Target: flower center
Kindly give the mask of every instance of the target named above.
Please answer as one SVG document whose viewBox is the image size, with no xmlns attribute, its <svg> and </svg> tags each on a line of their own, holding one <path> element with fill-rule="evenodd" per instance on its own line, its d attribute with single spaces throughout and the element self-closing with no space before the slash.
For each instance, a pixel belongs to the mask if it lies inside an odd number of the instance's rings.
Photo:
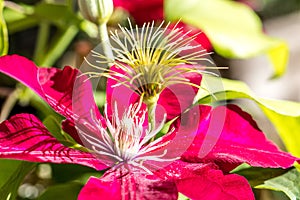
<svg viewBox="0 0 300 200">
<path fill-rule="evenodd" d="M 121 118 L 118 115 L 117 106 L 115 103 L 114 112 L 111 120 L 108 119 L 107 110 L 105 108 L 105 115 L 107 128 L 101 127 L 100 122 L 94 119 L 94 122 L 97 128 L 97 138 L 87 133 L 78 127 L 77 129 L 85 143 L 85 146 L 94 152 L 97 157 L 101 158 L 101 160 L 105 159 L 111 167 L 119 166 L 125 164 L 129 164 L 143 169 L 147 172 L 152 173 L 143 164 L 144 161 L 161 161 L 163 162 L 173 160 L 177 160 L 177 158 L 171 159 L 164 159 L 163 156 L 167 153 L 166 149 L 163 154 L 157 155 L 146 155 L 150 152 L 167 144 L 167 142 L 156 146 L 150 140 L 156 136 L 156 135 L 162 127 L 164 122 L 154 130 L 148 130 L 144 127 L 146 112 L 145 110 L 141 110 L 141 102 L 131 105 Z"/>
<path fill-rule="evenodd" d="M 107 68 L 106 64 L 103 67 L 91 64 L 86 58 L 86 61 L 89 65 L 102 72 L 85 73 L 93 77 L 102 76 L 110 78 L 119 82 L 115 86 L 120 85 L 124 85 L 141 95 L 145 96 L 145 99 L 153 97 L 160 94 L 162 90 L 170 85 L 179 83 L 182 84 L 192 85 L 200 88 L 200 86 L 191 84 L 190 80 L 184 78 L 183 74 L 191 72 L 203 74 L 204 65 L 199 62 L 204 62 L 212 64 L 212 61 L 206 57 L 210 54 L 194 41 L 197 35 L 192 36 L 188 36 L 189 33 L 184 32 L 182 28 L 173 27 L 169 28 L 171 24 L 167 24 L 163 29 L 164 22 L 156 28 L 153 23 L 144 24 L 141 29 L 133 29 L 130 23 L 130 28 L 120 27 L 121 32 L 111 32 L 111 48 L 114 54 L 114 61 L 97 52 L 93 51 L 93 57 L 99 59 L 95 63 L 113 63 L 115 67 L 122 70 L 118 72 Z"/>
</svg>

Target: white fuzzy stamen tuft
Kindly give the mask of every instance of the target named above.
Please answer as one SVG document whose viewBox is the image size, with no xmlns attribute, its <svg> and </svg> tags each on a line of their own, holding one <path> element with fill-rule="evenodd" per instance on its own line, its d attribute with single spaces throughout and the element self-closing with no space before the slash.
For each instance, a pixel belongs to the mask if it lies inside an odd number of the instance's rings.
<svg viewBox="0 0 300 200">
<path fill-rule="evenodd" d="M 104 157 L 112 163 L 113 167 L 119 166 L 123 164 L 128 164 L 143 169 L 148 173 L 152 172 L 144 166 L 142 162 L 149 161 L 163 162 L 176 160 L 179 158 L 163 158 L 167 153 L 166 149 L 161 155 L 148 155 L 149 152 L 153 150 L 151 139 L 154 138 L 161 129 L 165 121 L 166 116 L 159 127 L 154 130 L 147 130 L 144 125 L 146 114 L 146 110 L 141 110 L 142 101 L 140 102 L 129 106 L 128 110 L 124 113 L 122 117 L 119 117 L 118 112 L 117 103 L 114 107 L 114 112 L 109 121 L 107 110 L 107 106 L 105 106 L 104 115 L 107 127 L 105 128 L 100 125 L 101 123 L 94 118 L 93 119 L 98 134 L 95 136 L 87 133 L 79 127 L 76 127 L 83 140 L 86 144 L 85 146 L 89 148 L 98 156 L 102 158 Z M 160 144 L 161 147 L 167 144 Z M 91 112 L 91 117 L 95 114 Z"/>
</svg>

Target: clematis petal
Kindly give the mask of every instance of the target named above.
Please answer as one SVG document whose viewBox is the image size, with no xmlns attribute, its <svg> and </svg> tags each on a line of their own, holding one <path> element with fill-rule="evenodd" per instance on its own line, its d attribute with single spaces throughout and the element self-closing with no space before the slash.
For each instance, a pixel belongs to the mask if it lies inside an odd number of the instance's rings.
<svg viewBox="0 0 300 200">
<path fill-rule="evenodd" d="M 182 157 L 185 160 L 191 162 L 214 162 L 228 171 L 231 170 L 238 165 L 245 162 L 253 166 L 262 167 L 285 168 L 291 167 L 297 159 L 288 153 L 280 151 L 277 146 L 267 139 L 263 133 L 249 114 L 243 111 L 238 107 L 234 105 L 228 105 L 227 107 L 221 106 L 213 109 L 205 106 L 200 106 L 201 118 L 197 134 L 193 143 L 187 151 Z M 220 125 L 219 129 L 215 127 Z"/>
<path fill-rule="evenodd" d="M 82 145 L 83 144 L 79 134 L 78 135 L 78 131 L 77 131 L 73 120 L 65 119 L 67 120 L 63 120 L 61 124 L 62 126 L 62 130 L 63 130 L 67 133 L 78 143 Z"/>
<path fill-rule="evenodd" d="M 105 199 L 116 200 L 120 200 L 121 198 L 121 192 L 117 182 L 113 181 L 104 181 L 100 179 L 92 177 L 91 177 L 81 191 L 78 197 L 78 200 L 84 200 L 97 199 L 101 199 L 101 197 L 105 197 Z"/>
<path fill-rule="evenodd" d="M 95 122 L 91 118 L 91 112 L 104 124 L 104 119 L 101 115 L 96 105 L 94 100 L 92 87 L 90 83 L 85 76 L 78 76 L 80 75 L 79 71 L 68 66 L 67 66 L 62 70 L 54 68 L 38 68 L 38 79 L 42 89 L 45 95 L 46 100 L 52 108 L 53 108 L 58 112 L 68 118 L 73 119 L 76 121 L 84 120 L 92 124 Z"/>
<path fill-rule="evenodd" d="M 122 80 L 124 80 L 122 78 L 114 76 L 114 78 L 118 79 L 116 80 L 110 78 L 107 79 L 106 97 L 107 109 L 109 117 L 114 111 L 115 113 L 114 108 L 115 104 L 117 101 L 118 111 L 119 115 L 122 116 L 122 115 L 129 106 L 131 104 L 133 104 L 139 101 L 139 96 L 132 90 L 122 84 L 117 86 L 115 85 L 119 83 L 117 80 Z M 115 66 L 112 66 L 109 70 L 117 72 L 121 74 L 125 74 L 125 72 Z M 143 109 L 145 109 L 145 105 L 143 105 Z"/>
<path fill-rule="evenodd" d="M 163 119 L 163 116 L 166 112 L 167 116 L 167 121 L 171 120 L 177 117 L 189 107 L 193 102 L 195 96 L 199 88 L 183 84 L 174 84 L 163 90 L 159 97 L 157 110 L 156 114 L 158 119 Z M 108 113 L 111 115 L 114 102 L 118 102 L 118 105 L 123 105 L 123 107 L 118 106 L 119 113 L 123 113 L 126 108 L 129 104 L 135 103 L 139 100 L 139 96 L 135 92 L 123 85 L 118 85 L 117 87 L 113 87 L 119 82 L 108 77 L 107 84 L 107 89 L 106 93 L 107 95 Z M 202 78 L 201 74 L 197 73 L 184 73 L 184 78 L 188 79 L 191 83 L 196 85 L 200 85 Z M 114 66 L 109 70 L 115 71 L 121 74 L 125 74 L 125 72 L 118 68 Z M 181 67 L 188 67 L 188 65 L 185 65 Z M 116 79 L 120 79 L 119 77 L 115 77 Z M 142 108 L 145 109 L 145 104 Z"/>
<path fill-rule="evenodd" d="M 225 175 L 213 164 L 190 164 L 178 161 L 180 162 L 175 162 L 167 168 L 166 168 L 169 178 L 173 177 L 174 178 L 179 192 L 190 198 L 194 200 L 202 200 L 206 199 L 215 200 L 225 199 L 240 200 L 255 200 L 254 196 L 250 186 L 248 182 L 244 177 L 234 174 Z M 171 173 L 175 171 L 178 173 Z"/>
<path fill-rule="evenodd" d="M 43 99 L 56 111 L 66 117 L 72 119 L 76 118 L 76 115 L 82 114 L 88 112 L 89 115 L 91 108 L 102 122 L 103 120 L 97 108 L 93 98 L 92 88 L 89 81 L 83 82 L 84 77 L 80 78 L 77 78 L 78 70 L 70 67 L 66 67 L 62 70 L 54 68 L 39 68 L 31 61 L 21 56 L 16 55 L 6 56 L 0 57 L 0 71 L 7 75 L 11 76 L 35 91 L 39 96 Z M 75 98 L 79 100 L 85 101 L 84 106 L 79 107 L 86 109 L 78 113 L 74 114 L 73 109 L 72 99 L 73 95 L 73 91 L 75 86 L 76 86 L 76 94 Z M 83 105 L 83 103 L 79 101 L 78 105 Z M 77 91 L 81 92 L 78 95 Z M 76 80 L 76 85 L 74 85 Z"/>
<path fill-rule="evenodd" d="M 91 178 L 81 191 L 79 195 L 79 200 L 93 199 L 103 199 L 121 200 L 138 199 L 151 199 L 172 200 L 176 200 L 178 193 L 174 182 L 166 180 L 162 180 L 152 175 L 146 175 L 138 169 L 133 169 L 139 171 L 129 171 L 124 166 L 114 171 L 112 170 L 106 172 L 100 179 L 95 178 Z"/>
<path fill-rule="evenodd" d="M 38 69 L 34 63 L 26 58 L 18 55 L 7 55 L 9 56 L 4 56 L 0 57 L 0 72 L 1 72 L 12 77 L 21 82 L 32 89 L 34 91 L 40 96 L 44 99 L 45 97 L 44 93 L 42 90 L 37 78 L 38 76 Z"/>
<path fill-rule="evenodd" d="M 102 163 L 98 160 L 91 154 L 87 152 L 82 152 L 62 145 L 57 139 L 52 136 L 44 126 L 34 115 L 28 114 L 18 114 L 0 124 L 0 158 L 4 158 L 17 159 L 35 162 L 67 163 L 84 165 L 100 170 L 107 168 L 107 166 Z"/>
<path fill-rule="evenodd" d="M 198 90 L 198 88 L 183 84 L 174 84 L 163 90 L 158 101 L 158 105 L 162 106 L 167 114 L 167 120 L 171 120 L 177 117 L 192 105 L 195 96 Z M 186 79 L 190 80 L 190 83 L 192 83 L 196 85 L 200 85 L 202 78 L 201 74 L 195 73 L 187 73 L 183 75 Z"/>
</svg>

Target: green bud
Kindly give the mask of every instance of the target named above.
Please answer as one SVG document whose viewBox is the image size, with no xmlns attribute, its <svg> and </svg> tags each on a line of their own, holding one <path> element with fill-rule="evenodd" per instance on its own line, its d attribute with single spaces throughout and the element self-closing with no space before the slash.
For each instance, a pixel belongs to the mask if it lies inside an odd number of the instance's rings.
<svg viewBox="0 0 300 200">
<path fill-rule="evenodd" d="M 78 0 L 80 10 L 84 18 L 98 25 L 107 22 L 111 16 L 113 12 L 113 1 L 111 0 Z"/>
</svg>

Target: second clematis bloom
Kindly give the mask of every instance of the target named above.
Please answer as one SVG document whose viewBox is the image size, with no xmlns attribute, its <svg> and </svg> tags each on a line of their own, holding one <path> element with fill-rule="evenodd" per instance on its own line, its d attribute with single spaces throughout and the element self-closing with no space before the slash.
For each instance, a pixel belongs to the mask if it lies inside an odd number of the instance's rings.
<svg viewBox="0 0 300 200">
<path fill-rule="evenodd" d="M 25 160 L 35 162 L 70 163 L 88 166 L 98 170 L 107 170 L 101 178 L 91 177 L 80 193 L 78 199 L 81 200 L 106 198 L 114 200 L 125 199 L 177 199 L 179 192 L 192 199 L 229 199 L 250 200 L 255 198 L 247 180 L 239 175 L 228 173 L 232 169 L 242 163 L 247 163 L 252 166 L 279 168 L 290 168 L 297 159 L 289 154 L 281 151 L 271 142 L 267 140 L 250 116 L 236 106 L 221 107 L 199 106 L 190 112 L 200 111 L 200 117 L 197 122 L 196 129 L 192 129 L 196 121 L 192 119 L 180 123 L 180 126 L 175 126 L 160 138 L 155 137 L 164 122 L 164 117 L 155 129 L 149 129 L 147 122 L 147 108 L 141 103 L 129 102 L 121 112 L 119 108 L 119 102 L 108 100 L 106 113 L 103 117 L 98 110 L 93 99 L 92 89 L 89 81 L 85 81 L 78 70 L 66 67 L 62 70 L 54 68 L 40 68 L 26 58 L 15 55 L 0 57 L 0 71 L 18 80 L 32 89 L 56 111 L 67 118 L 63 123 L 64 130 L 85 147 L 78 149 L 71 148 L 63 145 L 55 138 L 51 134 L 35 116 L 28 114 L 19 114 L 1 123 L 0 128 L 0 158 L 8 158 Z M 224 118 L 224 110 L 226 114 L 220 134 L 213 134 L 215 129 L 210 130 L 209 126 L 218 123 L 220 118 Z M 107 89 L 107 96 L 111 98 L 118 87 L 114 88 L 115 82 L 109 79 Z M 165 102 L 174 97 L 166 89 L 160 92 L 160 101 Z M 182 136 L 180 127 L 186 127 L 184 138 L 180 138 L 182 143 L 176 143 L 176 150 L 172 144 L 178 135 Z M 205 154 L 201 154 L 204 144 L 213 144 L 212 149 Z M 174 107 L 165 107 L 167 114 L 174 112 Z M 78 109 L 77 105 L 85 105 Z M 172 151 L 177 151 L 174 155 Z"/>
</svg>

